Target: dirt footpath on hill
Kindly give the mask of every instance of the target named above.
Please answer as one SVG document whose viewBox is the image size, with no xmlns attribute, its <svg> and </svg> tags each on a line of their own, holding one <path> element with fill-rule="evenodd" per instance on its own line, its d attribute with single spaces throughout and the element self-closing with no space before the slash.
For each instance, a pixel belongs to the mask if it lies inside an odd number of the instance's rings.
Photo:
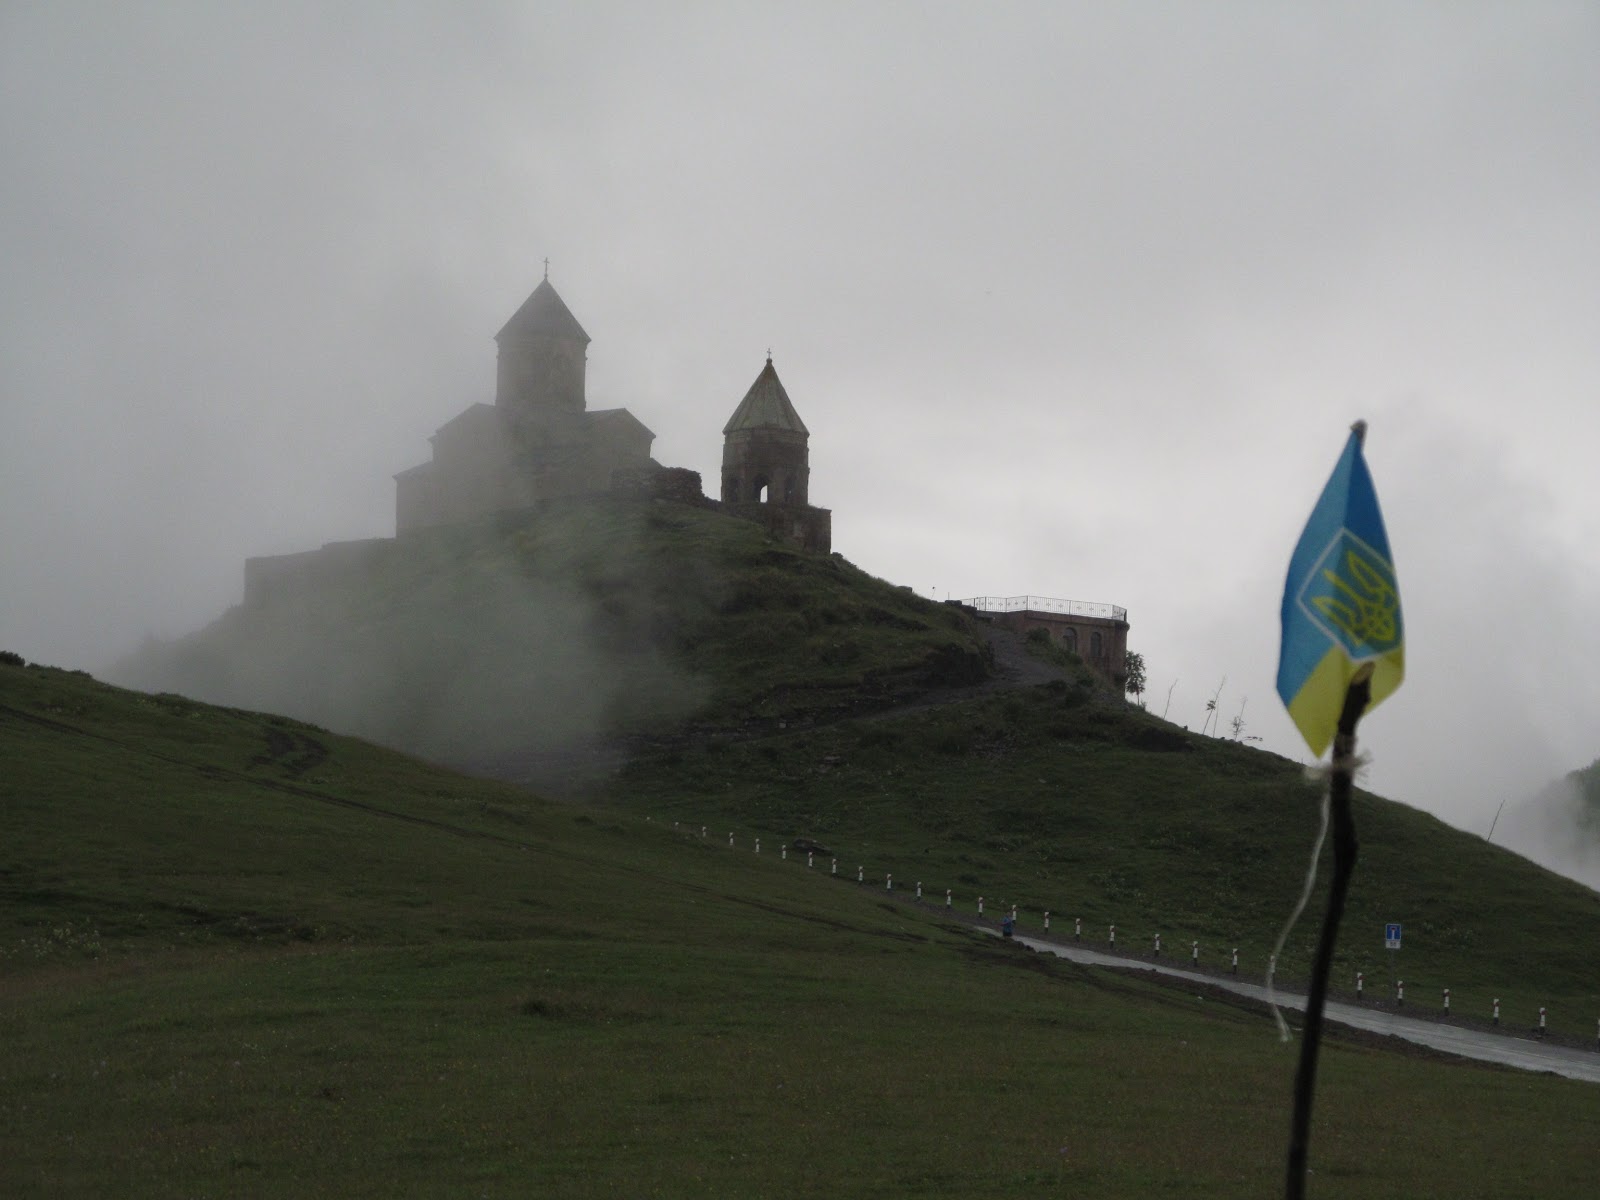
<svg viewBox="0 0 1600 1200">
<path fill-rule="evenodd" d="M 980 628 L 994 655 L 996 673 L 986 690 L 1032 686 L 1069 678 L 1066 669 L 1046 662 L 1028 653 L 1023 635 L 984 623 Z"/>
</svg>

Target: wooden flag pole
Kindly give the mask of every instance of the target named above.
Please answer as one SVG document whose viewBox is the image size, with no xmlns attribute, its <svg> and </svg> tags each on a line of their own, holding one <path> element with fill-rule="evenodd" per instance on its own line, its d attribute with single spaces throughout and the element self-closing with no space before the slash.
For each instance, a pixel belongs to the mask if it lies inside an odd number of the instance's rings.
<svg viewBox="0 0 1600 1200">
<path fill-rule="evenodd" d="M 1329 782 L 1329 796 L 1333 841 L 1334 863 L 1327 907 L 1318 940 L 1308 992 L 1299 1063 L 1296 1074 L 1286 1190 L 1287 1200 L 1304 1200 L 1310 1124 L 1327 985 L 1335 943 L 1358 850 L 1351 802 L 1355 764 L 1356 726 L 1370 699 L 1370 671 L 1362 674 L 1349 686 L 1335 735 Z"/>
</svg>

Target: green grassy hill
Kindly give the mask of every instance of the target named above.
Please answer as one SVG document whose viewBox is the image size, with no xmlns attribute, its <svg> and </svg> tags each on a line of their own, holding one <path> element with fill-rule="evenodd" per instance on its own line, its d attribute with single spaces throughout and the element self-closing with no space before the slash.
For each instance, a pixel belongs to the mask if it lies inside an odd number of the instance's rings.
<svg viewBox="0 0 1600 1200">
<path fill-rule="evenodd" d="M 1016 904 L 1025 929 L 1038 930 L 1046 910 L 1058 935 L 1082 918 L 1085 938 L 1103 945 L 1114 922 L 1120 949 L 1149 953 L 1159 932 L 1167 954 L 1188 957 L 1196 939 L 1213 967 L 1238 946 L 1244 971 L 1258 976 L 1300 889 L 1319 820 L 1320 790 L 1295 764 L 1237 743 L 1187 734 L 1142 712 L 1058 686 L 987 696 L 905 715 L 757 739 L 712 743 L 637 760 L 615 781 L 612 800 L 637 811 L 777 840 L 799 836 L 826 844 L 850 876 L 861 866 L 880 887 L 888 874 L 903 888 L 919 882 L 942 902 L 947 887 L 965 913 L 984 895 L 990 915 Z M 1336 989 L 1353 993 L 1357 971 L 1365 972 L 1368 998 L 1390 997 L 1395 976 L 1406 982 L 1409 1007 L 1436 1011 L 1448 986 L 1454 1014 L 1487 1019 L 1497 996 L 1508 1024 L 1531 1026 L 1542 1004 L 1563 1030 L 1588 1039 L 1600 1014 L 1600 965 L 1583 948 L 1600 922 L 1600 894 L 1410 808 L 1358 792 L 1355 813 L 1362 845 L 1333 974 Z M 1279 960 L 1279 980 L 1302 978 L 1308 969 L 1320 908 L 1314 904 Z M 1383 927 L 1394 920 L 1405 926 L 1404 948 L 1392 957 L 1383 950 Z"/>
<path fill-rule="evenodd" d="M 838 850 L 847 864 L 961 898 L 1019 905 L 1036 925 L 1046 909 L 1100 941 L 1115 922 L 1122 949 L 1148 950 L 1159 932 L 1169 954 L 1198 940 L 1210 964 L 1238 946 L 1244 971 L 1259 973 L 1299 891 L 1315 830 L 1319 793 L 1290 762 L 1236 743 L 1189 734 L 1093 689 L 1075 658 L 1053 651 L 1068 677 L 1046 689 L 980 690 L 993 668 L 988 644 L 969 617 L 860 572 L 838 556 L 815 556 L 770 539 L 759 526 L 679 503 L 619 500 L 561 507 L 486 527 L 446 530 L 398 544 L 378 569 L 287 603 L 234 610 L 211 628 L 171 647 L 152 648 L 124 674 L 133 681 L 227 702 L 288 712 L 431 757 L 523 779 L 551 780 L 569 765 L 561 750 L 609 741 L 626 767 L 598 794 L 614 808 L 777 839 L 808 837 Z M 1553 1028 L 1587 1038 L 1600 1014 L 1600 966 L 1575 946 L 1582 931 L 1600 927 L 1600 896 L 1402 805 L 1363 795 L 1356 811 L 1363 846 L 1333 981 L 1347 992 L 1364 971 L 1370 998 L 1390 997 L 1402 979 L 1412 1008 L 1437 1009 L 1448 986 L 1456 1015 L 1487 1019 L 1498 996 L 1506 1021 L 1526 1028 L 1543 1005 Z M 1288 943 L 1278 971 L 1286 982 L 1304 974 L 1316 928 L 1314 909 Z M 1385 954 L 1381 932 L 1395 920 L 1406 926 L 1405 949 Z"/>
<path fill-rule="evenodd" d="M 623 812 L 556 806 L 504 785 L 462 777 L 295 721 L 107 688 L 79 674 L 0 665 L 0 900 L 0 1192 L 8 1196 L 1016 1196 L 1054 1194 L 1262 1197 L 1278 1194 L 1293 1057 L 1259 1016 L 1224 1002 L 1047 961 L 801 864 Z M 1336 1041 L 1325 1053 L 1312 1158 L 1320 1190 L 1374 1197 L 1424 1195 L 1587 1196 L 1600 1088 Z M 880 751 L 912 729 L 885 722 Z M 765 757 L 759 745 L 707 752 Z M 840 774 L 867 766 L 864 750 Z"/>
</svg>

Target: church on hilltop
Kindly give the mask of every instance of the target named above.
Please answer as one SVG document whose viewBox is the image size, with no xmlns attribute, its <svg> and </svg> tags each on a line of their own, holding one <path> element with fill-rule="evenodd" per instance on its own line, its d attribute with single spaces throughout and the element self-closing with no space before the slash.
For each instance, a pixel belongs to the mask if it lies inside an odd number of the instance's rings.
<svg viewBox="0 0 1600 1200">
<path fill-rule="evenodd" d="M 589 337 L 546 277 L 495 336 L 498 348 L 495 403 L 473 403 L 432 435 L 430 460 L 396 474 L 396 537 L 329 543 L 315 551 L 247 559 L 244 574 L 245 606 L 304 600 L 399 553 L 424 531 L 512 517 L 555 503 L 575 503 L 606 496 L 668 499 L 714 509 L 763 525 L 775 536 L 821 554 L 831 551 L 831 512 L 809 504 L 809 433 L 780 382 L 770 356 L 723 430 L 720 501 L 705 496 L 698 471 L 661 466 L 650 454 L 655 434 L 625 408 L 589 410 L 584 386 Z"/>
<path fill-rule="evenodd" d="M 396 475 L 396 535 L 533 508 L 546 503 L 614 493 L 661 495 L 706 503 L 696 473 L 664 468 L 650 454 L 655 434 L 625 408 L 589 410 L 584 382 L 590 338 L 546 277 L 494 337 L 498 347 L 495 401 L 473 404 L 439 428 L 431 439 L 432 459 Z M 823 553 L 831 549 L 831 513 L 809 505 L 808 431 L 778 378 L 769 353 L 766 364 L 724 428 L 720 506 L 731 514 L 762 523 L 774 534 Z"/>
</svg>

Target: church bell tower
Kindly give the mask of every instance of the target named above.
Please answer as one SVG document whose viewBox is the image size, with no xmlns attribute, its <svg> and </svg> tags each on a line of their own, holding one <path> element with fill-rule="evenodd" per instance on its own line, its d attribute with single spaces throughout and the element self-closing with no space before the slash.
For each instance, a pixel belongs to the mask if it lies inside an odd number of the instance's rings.
<svg viewBox="0 0 1600 1200">
<path fill-rule="evenodd" d="M 725 426 L 720 495 L 725 511 L 764 524 L 773 535 L 825 554 L 831 550 L 831 512 L 809 504 L 809 432 L 793 406 L 775 370 L 769 353 L 764 367 Z"/>
<path fill-rule="evenodd" d="M 769 358 L 760 374 L 724 428 L 721 498 L 725 503 L 807 505 L 809 476 L 808 451 L 809 432 L 794 408 Z"/>
<path fill-rule="evenodd" d="M 496 405 L 518 416 L 535 418 L 582 413 L 586 408 L 585 387 L 586 354 L 589 338 L 546 277 L 495 337 L 498 347 Z"/>
</svg>

